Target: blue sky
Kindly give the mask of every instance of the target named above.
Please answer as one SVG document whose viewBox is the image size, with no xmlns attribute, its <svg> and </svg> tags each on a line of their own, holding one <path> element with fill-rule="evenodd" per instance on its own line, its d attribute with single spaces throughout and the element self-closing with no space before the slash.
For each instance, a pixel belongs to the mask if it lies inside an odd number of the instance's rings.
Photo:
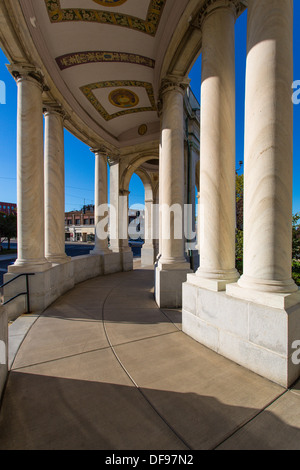
<svg viewBox="0 0 300 470">
<path fill-rule="evenodd" d="M 0 80 L 6 84 L 6 104 L 0 104 L 0 201 L 16 203 L 16 125 L 17 91 L 15 82 L 4 65 L 8 62 L 0 48 Z M 87 146 L 74 137 L 65 130 L 65 180 L 66 188 L 65 192 L 66 210 L 80 209 L 84 203 L 88 204 L 94 202 L 94 157 Z M 246 54 L 246 30 L 247 14 L 245 13 L 237 20 L 236 27 L 236 100 L 237 104 L 236 123 L 237 132 L 236 147 L 237 162 L 243 160 L 244 144 L 244 109 Z M 300 186 L 298 182 L 298 177 L 300 170 L 300 104 L 294 106 L 294 189 L 293 212 L 300 212 Z M 134 175 L 130 185 L 130 205 L 144 203 L 144 187 L 138 176 Z M 300 28 L 294 27 L 294 80 L 300 80 Z M 190 73 L 192 90 L 200 102 L 201 62 L 201 55 Z M 294 21 L 296 26 L 300 21 L 300 1 L 294 1 L 295 8 Z"/>
</svg>

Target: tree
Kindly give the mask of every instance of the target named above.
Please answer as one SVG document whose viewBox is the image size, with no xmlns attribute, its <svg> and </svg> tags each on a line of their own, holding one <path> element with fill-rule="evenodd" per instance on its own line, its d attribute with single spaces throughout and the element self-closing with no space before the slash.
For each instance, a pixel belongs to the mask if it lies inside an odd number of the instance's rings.
<svg viewBox="0 0 300 470">
<path fill-rule="evenodd" d="M 7 216 L 1 212 L 0 217 L 0 245 L 6 238 L 8 242 L 8 249 L 10 249 L 10 241 L 12 238 L 16 238 L 17 234 L 17 216 L 13 214 L 11 214 Z"/>
<path fill-rule="evenodd" d="M 236 267 L 241 275 L 242 274 L 243 268 L 243 210 L 244 198 L 243 200 L 244 192 L 244 175 L 240 175 L 236 174 Z"/>
<path fill-rule="evenodd" d="M 236 178 L 236 218 L 237 230 L 243 230 L 243 213 L 244 193 L 244 175 L 238 175 L 237 173 Z"/>
<path fill-rule="evenodd" d="M 299 222 L 300 218 L 300 214 L 298 213 L 297 213 L 293 215 L 292 228 L 292 235 L 293 233 L 292 240 L 292 258 L 295 259 L 299 259 L 300 257 L 300 224 Z"/>
</svg>

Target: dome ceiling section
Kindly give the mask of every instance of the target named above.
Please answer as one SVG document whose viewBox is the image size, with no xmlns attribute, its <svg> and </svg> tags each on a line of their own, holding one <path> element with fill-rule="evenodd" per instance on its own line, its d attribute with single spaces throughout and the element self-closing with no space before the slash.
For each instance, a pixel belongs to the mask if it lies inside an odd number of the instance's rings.
<svg viewBox="0 0 300 470">
<path fill-rule="evenodd" d="M 164 11 L 171 10 L 170 0 L 41 0 L 37 2 L 30 0 L 31 8 L 37 26 L 35 34 L 40 34 L 49 54 L 47 64 L 52 63 L 51 68 L 60 76 L 67 88 L 82 110 L 81 118 L 88 123 L 87 116 L 99 126 L 99 137 L 114 136 L 118 145 L 118 137 L 122 134 L 122 147 L 127 143 L 125 137 L 128 130 L 132 143 L 132 135 L 136 136 L 137 141 L 157 138 L 151 132 L 159 127 L 152 125 L 159 122 L 156 105 L 157 98 L 154 81 L 157 54 L 161 53 L 156 41 L 160 24 L 167 23 L 168 17 L 163 18 Z M 28 14 L 30 10 L 23 8 L 28 23 L 33 21 Z M 142 126 L 146 126 L 147 132 L 143 133 L 139 131 Z"/>
</svg>

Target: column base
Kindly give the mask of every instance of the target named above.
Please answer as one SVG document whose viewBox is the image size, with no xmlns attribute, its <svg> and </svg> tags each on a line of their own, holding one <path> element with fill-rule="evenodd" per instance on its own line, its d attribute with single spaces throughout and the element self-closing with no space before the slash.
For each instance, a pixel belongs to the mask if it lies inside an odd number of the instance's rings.
<svg viewBox="0 0 300 470">
<path fill-rule="evenodd" d="M 95 255 L 97 256 L 102 255 L 106 255 L 112 253 L 110 249 L 109 251 L 109 248 L 105 249 L 102 249 L 104 250 L 98 249 L 94 249 L 89 252 L 90 255 Z"/>
<path fill-rule="evenodd" d="M 8 273 L 18 274 L 29 273 L 39 273 L 44 272 L 48 270 L 52 267 L 52 264 L 45 259 L 39 260 L 29 260 L 31 261 L 19 260 L 17 259 L 15 263 L 12 265 L 8 267 Z"/>
<path fill-rule="evenodd" d="M 285 309 L 290 308 L 299 303 L 300 303 L 300 291 L 298 287 L 295 292 L 289 293 L 283 293 L 265 292 L 257 290 L 251 289 L 242 288 L 238 282 L 233 284 L 227 285 L 226 292 L 229 296 L 251 302 L 268 307 L 281 309 Z"/>
<path fill-rule="evenodd" d="M 162 264 L 161 259 L 155 263 L 155 298 L 156 302 L 160 308 L 180 308 L 182 305 L 182 284 L 186 281 L 188 273 L 191 273 L 190 265 L 186 262 L 171 264 Z"/>
<path fill-rule="evenodd" d="M 190 336 L 198 342 L 255 373 L 264 377 L 286 388 L 292 385 L 300 376 L 299 347 L 296 342 L 300 341 L 300 302 L 289 308 L 275 308 L 228 295 L 224 292 L 214 292 L 197 286 L 187 281 L 183 286 L 183 305 L 182 324 L 183 332 Z M 226 289 L 231 290 L 233 285 L 228 285 Z"/>
<path fill-rule="evenodd" d="M 188 275 L 188 282 L 196 286 L 216 292 L 225 291 L 227 285 L 231 283 L 235 283 L 239 278 L 239 272 L 235 269 L 226 271 L 214 272 L 209 273 L 202 271 L 200 267 L 195 274 Z"/>
<path fill-rule="evenodd" d="M 47 261 L 52 264 L 63 264 L 71 261 L 72 258 L 66 255 L 66 254 L 64 255 L 50 256 L 46 256 Z"/>
<path fill-rule="evenodd" d="M 274 294 L 284 293 L 282 294 L 297 292 L 298 288 L 293 279 L 285 280 L 287 281 L 263 280 L 259 279 L 248 276 L 243 275 L 240 279 L 238 283 L 240 287 L 249 290 L 260 291 L 266 293 L 276 293 Z"/>
</svg>

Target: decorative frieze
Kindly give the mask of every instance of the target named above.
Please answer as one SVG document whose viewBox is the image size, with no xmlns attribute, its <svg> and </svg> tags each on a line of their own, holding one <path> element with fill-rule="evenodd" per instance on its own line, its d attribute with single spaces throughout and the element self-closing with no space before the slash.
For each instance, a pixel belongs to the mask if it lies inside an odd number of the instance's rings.
<svg viewBox="0 0 300 470">
<path fill-rule="evenodd" d="M 146 19 L 139 18 L 123 13 L 111 11 L 108 9 L 104 10 L 99 10 L 79 8 L 70 8 L 64 9 L 61 5 L 61 0 L 44 0 L 51 23 L 76 22 L 91 22 L 115 26 L 124 27 L 155 37 L 160 21 L 166 2 L 166 0 L 151 0 L 147 14 Z M 116 6 L 110 2 L 110 7 Z"/>
<path fill-rule="evenodd" d="M 155 61 L 152 59 L 141 55 L 123 52 L 107 51 L 86 51 L 84 52 L 75 52 L 67 54 L 61 56 L 56 58 L 56 61 L 61 71 L 75 66 L 76 66 L 94 63 L 127 63 L 149 67 L 154 69 L 155 65 Z"/>
</svg>

